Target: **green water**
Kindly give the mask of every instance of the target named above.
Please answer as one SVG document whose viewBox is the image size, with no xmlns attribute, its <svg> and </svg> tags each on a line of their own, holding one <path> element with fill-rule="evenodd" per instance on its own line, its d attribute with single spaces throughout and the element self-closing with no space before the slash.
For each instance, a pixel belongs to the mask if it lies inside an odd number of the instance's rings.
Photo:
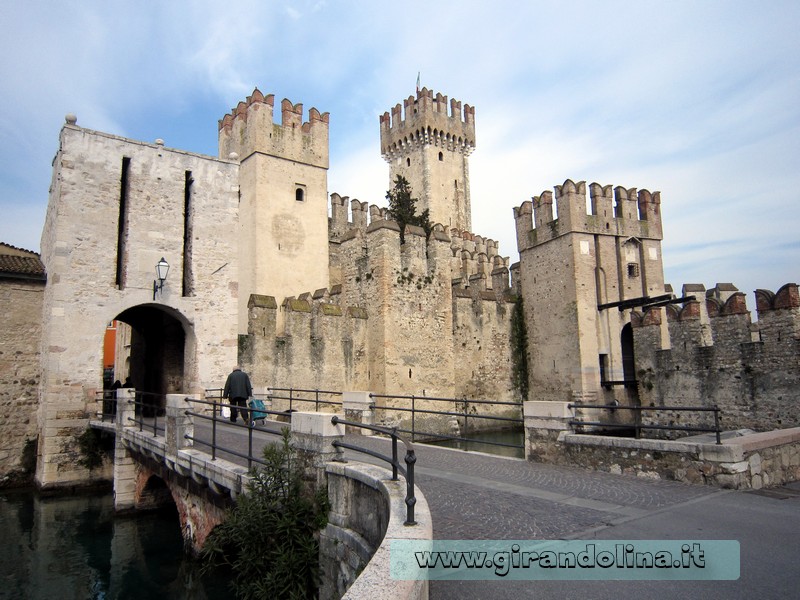
<svg viewBox="0 0 800 600">
<path fill-rule="evenodd" d="M 488 453 L 503 456 L 518 458 L 524 458 L 524 431 L 505 430 L 503 431 L 470 433 L 468 441 L 454 440 L 444 440 L 425 442 L 433 445 L 464 450 Z M 496 445 L 497 444 L 510 444 L 520 446 L 515 447 Z"/>
<path fill-rule="evenodd" d="M 115 517 L 111 495 L 40 498 L 33 492 L 0 493 L 0 599 L 81 599 L 183 599 L 214 600 L 232 597 L 223 580 L 200 576 L 198 564 L 185 555 L 177 513 L 173 505 L 170 510 L 128 517 Z"/>
</svg>

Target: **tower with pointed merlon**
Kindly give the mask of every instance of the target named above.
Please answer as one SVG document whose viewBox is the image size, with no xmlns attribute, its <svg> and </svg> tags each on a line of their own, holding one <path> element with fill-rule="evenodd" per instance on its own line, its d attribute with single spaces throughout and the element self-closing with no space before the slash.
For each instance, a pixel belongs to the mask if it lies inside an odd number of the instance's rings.
<svg viewBox="0 0 800 600">
<path fill-rule="evenodd" d="M 469 183 L 468 155 L 475 149 L 475 108 L 453 99 L 448 102 L 447 96 L 423 88 L 400 104 L 380 116 L 381 155 L 390 165 L 390 181 L 394 182 L 398 175 L 405 177 L 410 183 L 414 196 L 419 199 L 418 211 L 429 210 L 431 222 L 443 224 L 447 229 L 472 230 Z"/>
<path fill-rule="evenodd" d="M 326 288 L 329 282 L 328 265 L 327 172 L 329 164 L 329 114 L 310 109 L 307 122 L 303 122 L 303 106 L 284 99 L 281 104 L 281 123 L 273 120 L 274 98 L 272 94 L 265 96 L 257 89 L 219 122 L 219 158 L 238 160 L 240 165 L 239 180 L 240 207 L 239 218 L 239 231 L 229 233 L 240 237 L 239 311 L 241 323 L 247 323 L 247 301 L 252 292 L 282 298 L 296 294 L 298 290 Z M 318 260 L 306 260 L 310 256 L 315 256 Z"/>
<path fill-rule="evenodd" d="M 530 387 L 533 400 L 621 402 L 627 404 L 636 402 L 631 309 L 646 305 L 646 299 L 662 296 L 665 292 L 661 249 L 662 231 L 660 208 L 660 192 L 589 184 L 590 202 L 587 210 L 586 183 L 567 180 L 552 191 L 547 191 L 514 209 L 520 260 L 521 291 L 524 298 L 531 360 Z"/>
</svg>

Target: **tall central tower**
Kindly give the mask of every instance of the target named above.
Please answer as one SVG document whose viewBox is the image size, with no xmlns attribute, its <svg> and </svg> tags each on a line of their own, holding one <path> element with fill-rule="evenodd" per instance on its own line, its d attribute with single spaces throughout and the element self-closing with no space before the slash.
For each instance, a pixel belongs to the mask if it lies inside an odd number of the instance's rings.
<svg viewBox="0 0 800 600">
<path fill-rule="evenodd" d="M 386 112 L 380 117 L 381 155 L 390 165 L 390 183 L 400 174 L 410 182 L 413 194 L 419 201 L 418 210 L 429 209 L 432 223 L 441 223 L 449 228 L 471 231 L 471 217 L 468 162 L 468 157 L 475 147 L 474 107 L 464 104 L 463 115 L 461 101 L 450 100 L 448 112 L 448 98 L 439 93 L 434 97 L 433 92 L 424 88 L 417 91 L 417 97 L 409 96 L 402 107 L 399 103 L 390 112 Z"/>
</svg>

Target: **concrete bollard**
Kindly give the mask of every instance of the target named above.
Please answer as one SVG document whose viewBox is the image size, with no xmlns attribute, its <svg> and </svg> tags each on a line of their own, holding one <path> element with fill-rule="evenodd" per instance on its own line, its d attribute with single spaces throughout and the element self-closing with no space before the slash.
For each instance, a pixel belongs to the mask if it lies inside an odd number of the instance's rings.
<svg viewBox="0 0 800 600">
<path fill-rule="evenodd" d="M 135 406 L 132 402 L 135 398 L 135 388 L 121 388 L 116 391 L 117 404 L 116 417 L 116 427 L 117 431 L 115 444 L 113 473 L 114 489 L 114 504 L 116 512 L 124 512 L 133 510 L 135 502 L 136 465 L 123 441 L 123 428 L 136 426 L 131 420 L 135 415 Z"/>
<path fill-rule="evenodd" d="M 184 394 L 166 394 L 166 425 L 165 429 L 166 445 L 166 450 L 169 455 L 175 456 L 178 450 L 191 445 L 191 441 L 184 438 L 186 435 L 194 436 L 193 421 L 192 416 L 185 413 L 193 408 L 190 401 L 197 398 Z"/>
<path fill-rule="evenodd" d="M 340 424 L 334 425 L 331 420 L 335 413 L 297 412 L 292 413 L 291 426 L 292 444 L 301 456 L 309 461 L 308 467 L 314 471 L 313 475 L 318 489 L 326 484 L 325 464 L 333 460 L 340 459 L 343 454 L 341 450 L 332 445 L 334 441 L 341 441 L 344 435 L 344 426 Z"/>
<path fill-rule="evenodd" d="M 343 394 L 342 403 L 345 420 L 356 422 L 368 425 L 373 425 L 373 412 L 371 408 L 372 400 L 370 397 L 370 392 L 360 391 L 345 391 Z M 346 433 L 351 433 L 365 435 L 374 435 L 373 431 L 350 426 L 346 427 Z"/>
</svg>

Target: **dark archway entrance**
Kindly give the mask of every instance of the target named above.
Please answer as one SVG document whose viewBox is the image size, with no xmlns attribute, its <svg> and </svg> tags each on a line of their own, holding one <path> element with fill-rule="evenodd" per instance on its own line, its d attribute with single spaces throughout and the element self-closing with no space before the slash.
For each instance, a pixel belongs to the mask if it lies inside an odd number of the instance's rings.
<svg viewBox="0 0 800 600">
<path fill-rule="evenodd" d="M 635 368 L 635 361 L 632 325 L 629 323 L 622 328 L 621 335 L 621 348 L 623 371 L 623 376 L 626 386 L 636 381 Z"/>
<path fill-rule="evenodd" d="M 136 398 L 151 407 L 153 412 L 162 412 L 165 406 L 165 394 L 185 392 L 184 371 L 186 335 L 182 322 L 159 306 L 151 305 L 131 307 L 119 314 L 117 320 L 125 323 L 130 326 L 130 335 L 127 345 L 123 350 L 128 356 L 116 357 L 127 362 L 128 386 L 135 388 L 142 398 Z"/>
<path fill-rule="evenodd" d="M 621 349 L 624 385 L 627 397 L 631 405 L 639 405 L 639 399 L 635 368 L 634 342 L 632 325 L 628 323 L 622 329 L 620 338 L 621 342 Z"/>
</svg>

